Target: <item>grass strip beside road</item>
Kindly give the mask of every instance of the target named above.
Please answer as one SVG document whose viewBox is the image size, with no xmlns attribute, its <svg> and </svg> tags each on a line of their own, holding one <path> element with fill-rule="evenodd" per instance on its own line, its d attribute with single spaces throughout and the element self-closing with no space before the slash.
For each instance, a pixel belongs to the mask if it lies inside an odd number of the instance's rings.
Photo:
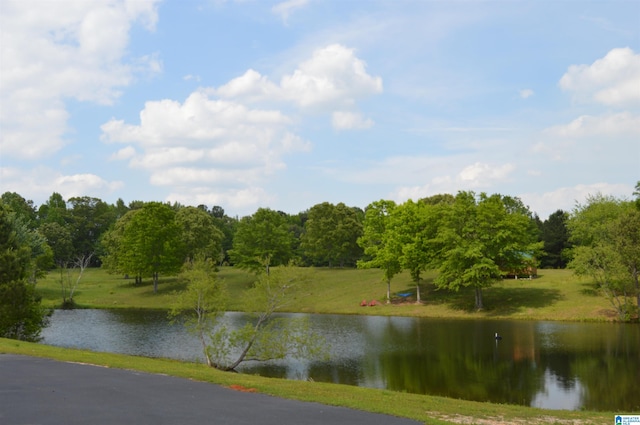
<svg viewBox="0 0 640 425">
<path fill-rule="evenodd" d="M 163 374 L 216 384 L 239 390 L 255 391 L 274 396 L 303 401 L 307 401 L 414 419 L 429 425 L 455 424 L 510 425 L 522 425 L 526 424 L 599 425 L 612 422 L 615 413 L 598 412 L 546 410 L 512 405 L 475 402 L 441 397 L 406 393 L 336 384 L 269 378 L 252 375 L 218 371 L 201 364 L 176 361 L 63 348 L 0 338 L 0 353 L 24 355 L 47 358 L 62 361 L 84 363 L 113 368 L 125 369 L 157 374 Z"/>
</svg>

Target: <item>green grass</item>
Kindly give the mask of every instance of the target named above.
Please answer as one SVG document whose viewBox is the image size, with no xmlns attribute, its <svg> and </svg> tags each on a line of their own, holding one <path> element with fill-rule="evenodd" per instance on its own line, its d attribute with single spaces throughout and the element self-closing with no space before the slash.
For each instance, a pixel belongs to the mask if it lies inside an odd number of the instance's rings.
<svg viewBox="0 0 640 425">
<path fill-rule="evenodd" d="M 380 270 L 336 269 L 316 268 L 312 279 L 304 289 L 303 294 L 291 302 L 287 310 L 295 312 L 408 316 L 473 319 L 478 318 L 580 321 L 608 321 L 616 318 L 613 310 L 605 298 L 597 294 L 592 283 L 576 278 L 570 270 L 541 270 L 538 279 L 506 279 L 483 291 L 485 308 L 481 311 L 475 311 L 473 290 L 465 289 L 455 292 L 439 290 L 433 285 L 434 273 L 425 273 L 421 286 L 422 304 L 415 304 L 415 297 L 408 302 L 385 305 L 386 287 Z M 151 279 L 146 279 L 141 285 L 135 286 L 133 280 L 110 274 L 100 269 L 88 269 L 76 289 L 74 299 L 79 307 L 102 308 L 138 308 L 167 309 L 171 307 L 176 292 L 184 289 L 184 285 L 175 277 L 161 277 L 158 293 L 154 294 Z M 251 273 L 225 266 L 218 274 L 226 282 L 230 297 L 229 310 L 243 311 L 243 292 L 251 286 L 255 278 Z M 39 281 L 37 287 L 45 306 L 56 307 L 61 304 L 60 277 L 59 272 L 51 272 L 46 278 Z M 415 292 L 415 286 L 406 272 L 392 279 L 391 289 L 393 293 Z M 383 304 L 373 307 L 359 307 L 362 300 L 375 300 Z"/>
<path fill-rule="evenodd" d="M 238 388 L 251 389 L 269 395 L 304 401 L 309 401 L 414 419 L 430 425 L 459 423 L 498 424 L 507 425 L 573 424 L 598 425 L 612 422 L 613 412 L 556 411 L 509 405 L 473 402 L 433 396 L 413 394 L 335 384 L 268 378 L 258 376 L 218 371 L 199 364 L 182 362 L 165 359 L 156 359 L 60 348 L 0 338 L 0 354 L 18 354 L 49 358 L 62 361 L 79 362 L 115 368 L 134 370 L 151 373 L 158 373 Z"/>
<path fill-rule="evenodd" d="M 434 273 L 426 273 L 422 285 L 422 304 L 413 301 L 372 307 L 360 307 L 361 300 L 385 302 L 386 287 L 380 270 L 332 269 L 316 269 L 313 277 L 304 290 L 289 306 L 288 310 L 298 312 L 433 317 L 457 319 L 483 318 L 582 321 L 613 321 L 613 312 L 607 301 L 596 293 L 593 285 L 577 278 L 569 270 L 541 270 L 537 279 L 505 280 L 483 291 L 485 309 L 479 312 L 474 309 L 474 294 L 472 290 L 453 292 L 438 290 L 433 286 Z M 153 373 L 161 373 L 229 386 L 237 385 L 275 396 L 341 406 L 411 418 L 430 424 L 472 423 L 491 424 L 599 424 L 611 422 L 614 413 L 543 410 L 520 406 L 476 402 L 342 385 L 267 378 L 250 375 L 220 372 L 199 364 L 162 359 L 152 359 L 67 349 L 0 339 L 0 353 L 12 353 L 46 357 L 67 361 L 77 361 L 117 368 L 133 369 Z M 154 294 L 150 278 L 136 287 L 133 280 L 109 274 L 99 268 L 86 271 L 73 296 L 78 306 L 89 308 L 136 308 L 167 309 L 171 307 L 176 292 L 185 286 L 175 277 L 161 278 L 158 293 Z M 225 280 L 230 296 L 229 310 L 243 310 L 242 293 L 251 286 L 256 277 L 244 271 L 228 267 L 219 271 L 219 277 Z M 59 272 L 53 272 L 36 284 L 45 306 L 56 307 L 61 303 Z M 394 294 L 416 290 L 408 274 L 404 273 L 393 279 L 391 289 Z"/>
</svg>

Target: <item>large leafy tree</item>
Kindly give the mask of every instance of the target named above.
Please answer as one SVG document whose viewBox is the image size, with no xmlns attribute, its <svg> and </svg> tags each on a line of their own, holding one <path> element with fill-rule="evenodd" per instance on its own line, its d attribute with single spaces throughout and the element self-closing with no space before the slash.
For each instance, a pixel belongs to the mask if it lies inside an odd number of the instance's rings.
<svg viewBox="0 0 640 425">
<path fill-rule="evenodd" d="M 342 203 L 335 205 L 325 202 L 314 206 L 308 211 L 307 219 L 304 225 L 304 232 L 301 237 L 301 247 L 305 255 L 318 265 L 339 266 L 354 265 L 362 252 L 357 243 L 358 238 L 362 235 L 362 225 L 356 211 Z"/>
<path fill-rule="evenodd" d="M 200 256 L 206 258 L 210 258 L 217 262 L 223 255 L 223 251 L 222 244 L 224 239 L 224 235 L 215 224 L 214 219 L 208 212 L 200 208 L 192 207 L 182 207 L 176 214 L 175 220 L 181 230 L 181 237 L 184 245 L 186 257 L 192 259 Z"/>
<path fill-rule="evenodd" d="M 565 268 L 567 264 L 567 252 L 571 245 L 569 241 L 569 234 L 567 226 L 567 222 L 569 217 L 568 213 L 562 210 L 558 210 L 550 215 L 548 219 L 543 222 L 541 226 L 541 239 L 543 243 L 543 252 L 540 259 L 542 268 Z"/>
<path fill-rule="evenodd" d="M 569 265 L 578 275 L 590 277 L 613 306 L 620 320 L 629 320 L 636 312 L 632 300 L 636 295 L 636 303 L 640 303 L 640 288 L 638 282 L 638 275 L 640 271 L 640 213 L 631 202 L 622 201 L 613 197 L 599 194 L 587 198 L 586 204 L 580 204 L 574 210 L 568 223 L 571 234 L 571 240 L 575 245 L 572 251 L 572 259 Z"/>
<path fill-rule="evenodd" d="M 27 283 L 27 277 L 32 257 L 31 249 L 22 236 L 15 215 L 4 203 L 0 201 L 0 337 L 10 338 L 34 341 L 38 340 L 41 330 L 47 322 L 48 312 L 40 306 L 40 298 L 36 295 L 34 285 Z"/>
<path fill-rule="evenodd" d="M 503 271 L 521 268 L 524 259 L 535 255 L 540 245 L 535 243 L 536 230 L 527 208 L 517 199 L 496 194 L 489 196 L 483 193 L 478 196 L 472 192 L 458 192 L 454 202 L 444 212 L 437 236 L 433 243 L 437 251 L 434 261 L 439 273 L 435 281 L 437 286 L 454 290 L 458 290 L 463 287 L 472 287 L 475 291 L 475 309 L 484 309 L 482 289 L 490 286 L 501 279 Z"/>
<path fill-rule="evenodd" d="M 387 303 L 390 303 L 391 295 L 391 279 L 402 270 L 400 260 L 401 246 L 398 242 L 397 238 L 393 238 L 390 229 L 390 217 L 397 207 L 394 201 L 386 200 L 380 200 L 369 204 L 365 210 L 365 216 L 363 224 L 363 234 L 358 240 L 358 244 L 364 249 L 364 258 L 357 263 L 357 268 L 380 268 L 383 272 L 383 278 L 387 286 L 387 291 L 386 295 Z"/>
<path fill-rule="evenodd" d="M 86 262 L 86 258 L 98 258 L 94 256 L 98 247 L 101 236 L 115 222 L 117 213 L 114 207 L 97 198 L 85 196 L 81 197 L 73 197 L 68 200 L 69 209 L 68 207 L 67 214 L 74 252 L 74 260 L 77 262 Z M 95 260 L 91 265 L 99 265 Z"/>
<path fill-rule="evenodd" d="M 109 257 L 104 264 L 112 270 L 141 277 L 146 276 L 152 276 L 154 292 L 158 291 L 158 277 L 160 273 L 172 274 L 179 271 L 185 258 L 180 227 L 175 220 L 175 211 L 168 205 L 156 202 L 145 203 L 141 208 L 132 210 L 123 216 L 104 239 L 103 243 Z"/>
<path fill-rule="evenodd" d="M 239 267 L 258 272 L 264 268 L 268 273 L 270 266 L 287 264 L 292 256 L 293 236 L 289 229 L 288 223 L 284 214 L 267 208 L 260 208 L 251 216 L 244 217 L 238 222 L 233 242 L 233 249 L 229 252 L 232 262 Z"/>
</svg>

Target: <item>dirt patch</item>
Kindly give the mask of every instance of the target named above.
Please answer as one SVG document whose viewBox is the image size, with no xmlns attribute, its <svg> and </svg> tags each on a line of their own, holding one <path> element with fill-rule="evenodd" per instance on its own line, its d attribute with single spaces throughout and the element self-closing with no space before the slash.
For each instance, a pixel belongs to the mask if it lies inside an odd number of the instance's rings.
<svg viewBox="0 0 640 425">
<path fill-rule="evenodd" d="M 239 385 L 234 384 L 227 387 L 229 388 L 236 391 L 253 393 L 259 392 L 254 388 L 249 388 Z"/>
<path fill-rule="evenodd" d="M 438 419 L 457 424 L 472 425 L 548 425 L 552 424 L 561 425 L 597 425 L 597 422 L 587 421 L 575 419 L 562 419 L 550 416 L 542 416 L 535 418 L 516 418 L 508 419 L 501 417 L 493 417 L 479 418 L 470 416 L 458 415 L 439 415 L 437 414 L 433 416 Z"/>
</svg>

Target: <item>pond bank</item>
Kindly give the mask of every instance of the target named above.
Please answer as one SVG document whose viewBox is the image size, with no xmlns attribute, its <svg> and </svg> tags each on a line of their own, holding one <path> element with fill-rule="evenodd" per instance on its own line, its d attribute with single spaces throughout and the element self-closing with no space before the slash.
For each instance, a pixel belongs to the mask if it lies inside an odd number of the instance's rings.
<svg viewBox="0 0 640 425">
<path fill-rule="evenodd" d="M 187 363 L 163 359 L 156 359 L 60 348 L 0 338 L 0 353 L 22 354 L 65 361 L 81 362 L 109 367 L 164 374 L 213 383 L 226 386 L 237 385 L 247 388 L 254 388 L 261 393 L 292 399 L 317 402 L 329 405 L 341 406 L 378 413 L 383 413 L 417 420 L 429 425 L 469 423 L 486 424 L 520 425 L 524 423 L 536 425 L 550 424 L 597 425 L 613 422 L 614 412 L 557 411 L 509 405 L 472 402 L 454 399 L 332 384 L 264 378 L 257 376 L 219 372 L 199 364 Z"/>
</svg>

